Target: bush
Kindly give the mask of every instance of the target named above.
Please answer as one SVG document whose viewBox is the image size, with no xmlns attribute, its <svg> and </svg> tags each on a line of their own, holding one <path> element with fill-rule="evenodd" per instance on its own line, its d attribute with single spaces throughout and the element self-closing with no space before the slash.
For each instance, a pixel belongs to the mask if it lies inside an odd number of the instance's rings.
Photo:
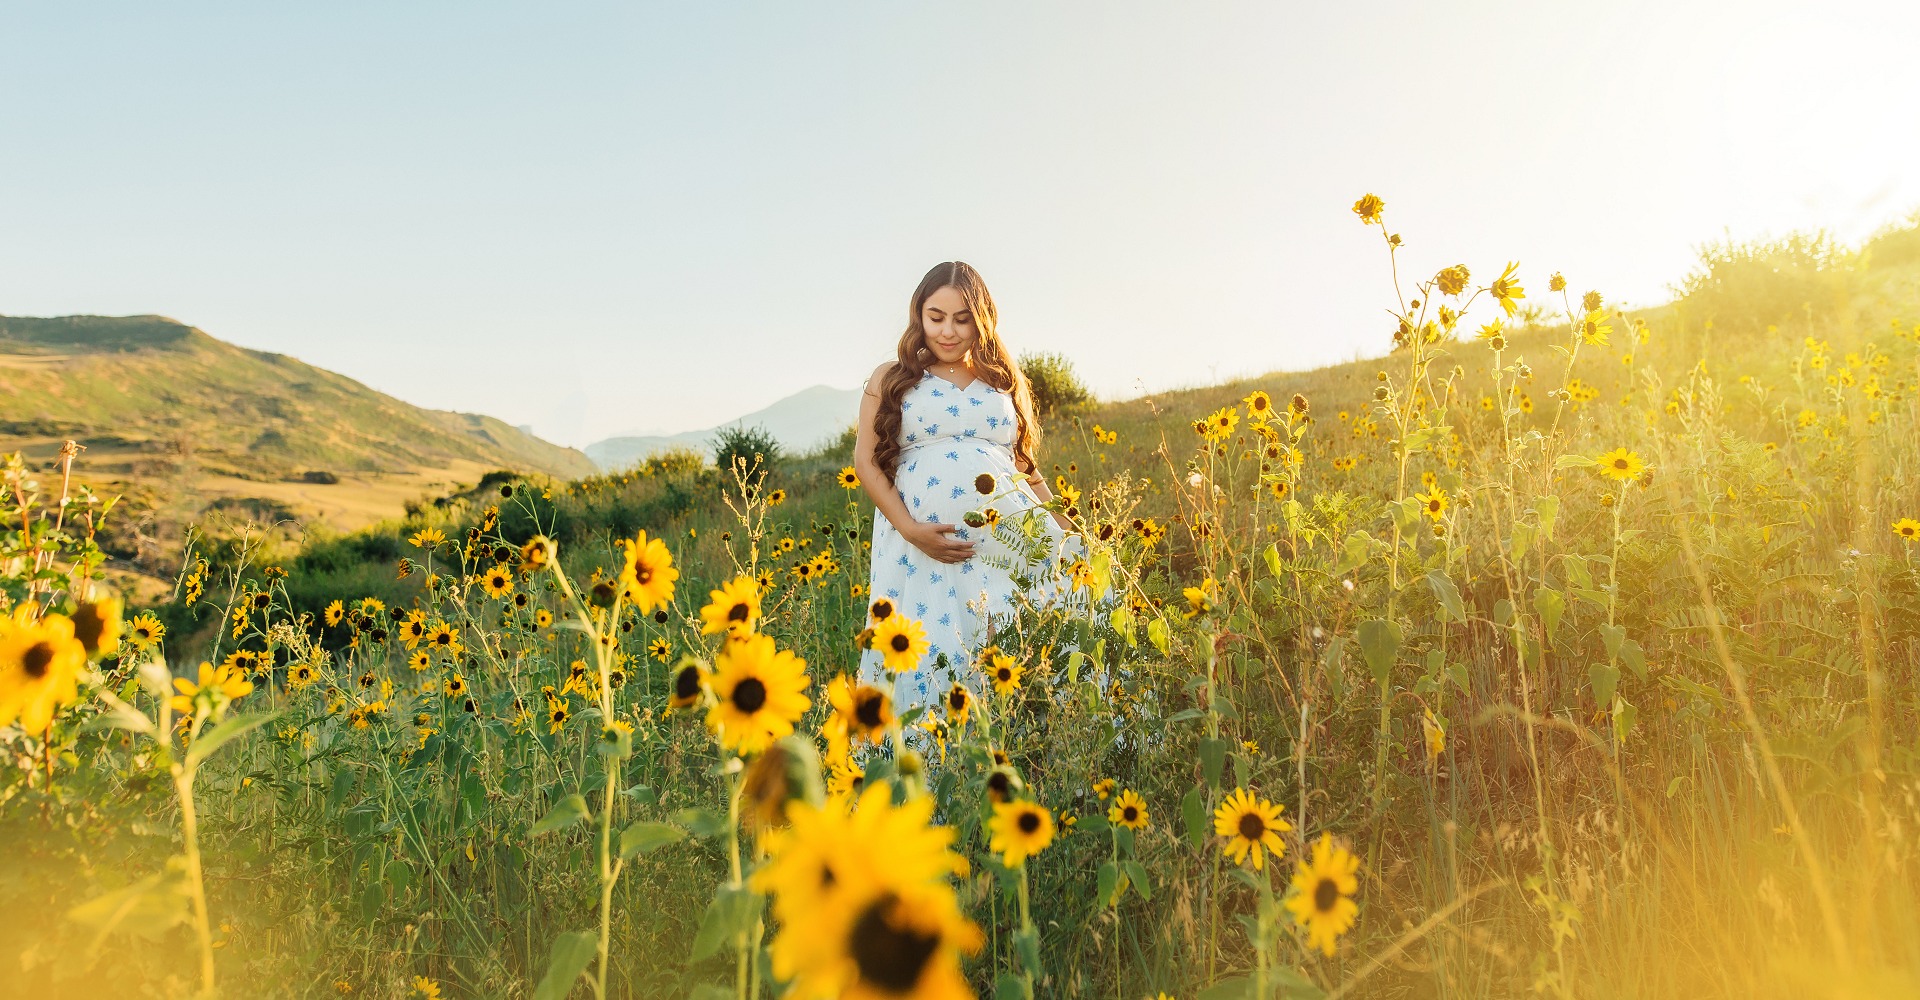
<svg viewBox="0 0 1920 1000">
<path fill-rule="evenodd" d="M 762 426 L 751 427 L 735 426 L 722 429 L 715 440 L 715 461 L 725 481 L 731 478 L 736 459 L 744 464 L 743 473 L 749 481 L 765 467 L 769 468 L 781 458 L 781 448 L 776 439 Z"/>
<path fill-rule="evenodd" d="M 1847 293 L 1846 277 L 1851 265 L 1850 255 L 1825 232 L 1796 232 L 1777 240 L 1736 241 L 1730 238 L 1699 248 L 1699 262 L 1677 290 L 1693 315 L 1713 321 L 1716 327 L 1728 331 L 1756 331 L 1799 318 L 1812 322 L 1827 319 Z"/>
<path fill-rule="evenodd" d="M 1019 364 L 1029 383 L 1037 414 L 1041 417 L 1090 405 L 1094 402 L 1093 395 L 1077 377 L 1070 361 L 1065 355 L 1057 353 L 1031 353 L 1020 356 Z"/>
</svg>

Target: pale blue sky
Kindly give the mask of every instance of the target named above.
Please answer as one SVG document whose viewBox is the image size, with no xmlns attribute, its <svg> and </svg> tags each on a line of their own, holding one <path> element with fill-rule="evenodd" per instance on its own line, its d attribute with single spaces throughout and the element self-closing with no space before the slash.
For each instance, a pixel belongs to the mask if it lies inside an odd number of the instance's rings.
<svg viewBox="0 0 1920 1000">
<path fill-rule="evenodd" d="M 818 382 L 849 388 L 892 352 L 915 281 L 939 260 L 967 259 L 987 277 L 1012 347 L 1064 351 L 1107 398 L 1378 354 L 1388 342 L 1386 261 L 1348 207 L 1367 190 L 1383 195 L 1414 274 L 1464 262 L 1483 280 L 1514 258 L 1530 290 L 1554 271 L 1630 304 L 1660 301 L 1704 240 L 1823 225 L 1852 240 L 1920 204 L 1920 79 L 1911 68 L 1920 15 L 1911 3 L 1334 4 L 1119 2 L 528 4 L 0 3 L 0 314 L 164 313 L 247 347 L 290 353 L 421 405 L 487 412 L 577 446 L 614 433 L 707 427 Z"/>
</svg>

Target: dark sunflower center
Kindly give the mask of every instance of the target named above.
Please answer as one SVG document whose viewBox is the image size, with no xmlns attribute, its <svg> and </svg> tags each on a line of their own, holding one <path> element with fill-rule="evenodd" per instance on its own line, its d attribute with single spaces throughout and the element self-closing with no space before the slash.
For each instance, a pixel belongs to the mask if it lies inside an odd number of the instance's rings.
<svg viewBox="0 0 1920 1000">
<path fill-rule="evenodd" d="M 679 672 L 675 680 L 675 696 L 685 699 L 691 699 L 699 693 L 699 679 L 695 668 L 687 667 Z"/>
<path fill-rule="evenodd" d="M 1138 811 L 1136 807 L 1132 806 L 1128 806 L 1124 808 L 1122 813 L 1124 821 L 1128 823 L 1136 822 L 1138 818 Z"/>
<path fill-rule="evenodd" d="M 996 672 L 996 678 L 1001 682 L 1006 683 L 1011 681 L 1012 675 L 1010 668 L 1004 667 L 1000 667 Z"/>
<path fill-rule="evenodd" d="M 893 611 L 892 606 L 889 602 L 882 601 L 874 604 L 871 613 L 873 618 L 877 619 L 884 619 L 891 616 Z"/>
<path fill-rule="evenodd" d="M 76 610 L 71 619 L 74 626 L 74 637 L 89 649 L 97 648 L 106 624 L 97 606 L 90 603 L 82 606 Z"/>
<path fill-rule="evenodd" d="M 861 725 L 869 729 L 878 727 L 883 724 L 884 718 L 882 708 L 882 699 L 876 695 L 870 695 L 861 699 L 856 703 L 855 716 Z"/>
<path fill-rule="evenodd" d="M 734 687 L 732 699 L 736 707 L 743 713 L 751 714 L 760 710 L 767 703 L 767 690 L 763 681 L 753 676 L 741 681 Z"/>
<path fill-rule="evenodd" d="M 992 793 L 1003 797 L 1009 791 L 1010 780 L 1004 772 L 995 772 L 988 779 L 987 786 Z"/>
<path fill-rule="evenodd" d="M 924 934 L 912 927 L 897 926 L 889 917 L 899 905 L 899 898 L 890 892 L 864 910 L 852 928 L 849 949 L 863 981 L 875 985 L 886 993 L 904 995 L 912 992 L 938 946 L 939 936 Z"/>
<path fill-rule="evenodd" d="M 1616 459 L 1614 464 L 1616 469 L 1624 470 L 1628 467 L 1628 463 L 1623 459 Z"/>
<path fill-rule="evenodd" d="M 1031 835 L 1037 832 L 1041 823 L 1039 815 L 1035 812 L 1025 811 L 1017 818 L 1017 826 L 1023 833 Z"/>
<path fill-rule="evenodd" d="M 23 656 L 22 661 L 26 675 L 31 679 L 37 680 L 45 676 L 48 672 L 54 656 L 54 648 L 50 643 L 40 642 L 29 648 Z"/>
<path fill-rule="evenodd" d="M 910 648 L 911 642 L 908 636 L 904 634 L 897 634 L 892 637 L 890 644 L 892 648 L 895 652 L 902 653 L 907 652 Z"/>
<path fill-rule="evenodd" d="M 567 716 L 567 712 L 565 708 L 557 708 L 553 710 L 552 717 L 554 721 L 558 722 L 565 721 Z"/>
<path fill-rule="evenodd" d="M 1250 841 L 1257 841 L 1262 837 L 1266 830 L 1264 821 L 1257 813 L 1247 812 L 1240 817 L 1237 827 L 1240 837 Z"/>
<path fill-rule="evenodd" d="M 950 692 L 948 701 L 950 708 L 954 711 L 959 711 L 965 708 L 967 703 L 967 696 L 964 690 L 957 688 Z"/>
<path fill-rule="evenodd" d="M 742 602 L 732 606 L 727 615 L 727 620 L 737 622 L 743 622 L 748 619 L 750 612 L 749 606 L 746 603 Z"/>
<path fill-rule="evenodd" d="M 1330 912 L 1339 899 L 1339 891 L 1333 879 L 1321 879 L 1317 884 L 1314 891 L 1314 902 L 1316 910 L 1322 912 Z"/>
</svg>

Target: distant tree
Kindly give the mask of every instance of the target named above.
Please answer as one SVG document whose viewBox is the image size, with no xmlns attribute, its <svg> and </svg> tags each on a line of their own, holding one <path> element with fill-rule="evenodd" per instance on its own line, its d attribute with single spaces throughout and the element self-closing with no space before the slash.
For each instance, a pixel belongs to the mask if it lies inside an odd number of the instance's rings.
<svg viewBox="0 0 1920 1000">
<path fill-rule="evenodd" d="M 1019 364 L 1028 381 L 1038 416 L 1043 417 L 1089 405 L 1094 402 L 1093 395 L 1075 374 L 1071 361 L 1062 353 L 1028 353 L 1019 357 Z"/>
<path fill-rule="evenodd" d="M 715 461 L 726 481 L 730 481 L 736 460 L 743 463 L 742 474 L 750 480 L 764 468 L 769 468 L 780 459 L 782 453 L 779 443 L 763 426 L 746 427 L 738 425 L 722 429 L 714 441 Z"/>
</svg>

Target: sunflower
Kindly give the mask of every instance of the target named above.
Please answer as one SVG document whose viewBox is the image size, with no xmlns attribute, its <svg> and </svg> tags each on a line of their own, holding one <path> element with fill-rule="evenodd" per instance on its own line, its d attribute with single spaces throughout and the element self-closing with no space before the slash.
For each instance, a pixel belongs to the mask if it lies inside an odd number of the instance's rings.
<svg viewBox="0 0 1920 1000">
<path fill-rule="evenodd" d="M 1199 587 L 1184 587 L 1182 593 L 1188 603 L 1188 608 L 1184 613 L 1185 618 L 1192 619 L 1211 611 L 1218 601 L 1219 596 L 1218 583 L 1212 576 L 1205 577 Z"/>
<path fill-rule="evenodd" d="M 707 717 L 707 723 L 723 746 L 742 754 L 754 753 L 793 731 L 795 723 L 812 702 L 802 691 L 810 684 L 804 660 L 789 651 L 777 650 L 771 636 L 752 635 L 727 643 L 715 659 L 715 668 L 710 684 L 716 700 Z"/>
<path fill-rule="evenodd" d="M 415 671 L 425 671 L 431 664 L 431 656 L 426 650 L 418 650 L 409 656 L 407 663 L 409 667 Z"/>
<path fill-rule="evenodd" d="M 885 690 L 871 685 L 850 681 L 844 674 L 837 677 L 829 684 L 828 699 L 835 712 L 835 722 L 849 734 L 877 744 L 893 722 L 892 698 Z"/>
<path fill-rule="evenodd" d="M 1352 927 L 1357 917 L 1358 908 L 1351 897 L 1357 890 L 1358 859 L 1348 851 L 1334 844 L 1329 834 L 1323 833 L 1313 849 L 1310 861 L 1296 862 L 1296 872 L 1291 881 L 1294 892 L 1285 904 L 1300 925 L 1308 928 L 1308 947 L 1319 947 L 1328 958 L 1334 956 L 1336 939 Z"/>
<path fill-rule="evenodd" d="M 570 716 L 570 709 L 566 700 L 549 697 L 547 704 L 547 719 L 550 733 L 557 734 L 563 729 Z"/>
<path fill-rule="evenodd" d="M 1250 852 L 1256 870 L 1264 869 L 1264 852 L 1271 851 L 1276 858 L 1284 854 L 1284 845 L 1277 832 L 1291 830 L 1291 825 L 1278 817 L 1284 806 L 1257 799 L 1244 789 L 1237 788 L 1214 812 L 1215 834 L 1228 837 L 1224 851 L 1237 862 L 1243 863 Z"/>
<path fill-rule="evenodd" d="M 1443 518 L 1448 505 L 1448 498 L 1444 491 L 1435 486 L 1427 493 L 1415 495 L 1415 499 L 1420 501 L 1422 513 L 1437 523 Z"/>
<path fill-rule="evenodd" d="M 875 622 L 881 621 L 893 616 L 895 609 L 893 602 L 886 597 L 877 598 L 870 604 L 869 613 L 870 619 Z"/>
<path fill-rule="evenodd" d="M 672 558 L 663 541 L 658 538 L 650 538 L 643 529 L 634 540 L 622 540 L 626 560 L 618 577 L 629 599 L 639 611 L 644 612 L 663 607 L 671 601 L 679 571 L 672 566 Z"/>
<path fill-rule="evenodd" d="M 860 487 L 860 480 L 852 465 L 841 469 L 837 476 L 838 485 L 849 490 Z"/>
<path fill-rule="evenodd" d="M 1015 661 L 1013 657 L 992 647 L 982 651 L 981 660 L 983 670 L 992 683 L 996 694 L 1009 695 L 1018 691 L 1021 686 L 1025 667 Z"/>
<path fill-rule="evenodd" d="M 433 548 L 446 540 L 443 532 L 437 528 L 426 528 L 415 532 L 409 539 L 409 543 L 416 547 L 423 548 Z"/>
<path fill-rule="evenodd" d="M 945 707 L 947 719 L 957 726 L 966 723 L 970 715 L 972 704 L 972 694 L 963 684 L 955 683 L 948 691 L 945 698 Z"/>
<path fill-rule="evenodd" d="M 1001 853 L 1006 867 L 1020 868 L 1027 857 L 1035 854 L 1049 846 L 1054 836 L 1055 828 L 1051 812 L 1045 807 L 1032 801 L 1014 801 L 995 804 L 989 826 L 991 833 L 989 849 Z"/>
<path fill-rule="evenodd" d="M 692 706 L 699 702 L 707 684 L 707 673 L 697 662 L 687 658 L 673 676 L 669 701 L 669 708 L 683 708 Z"/>
<path fill-rule="evenodd" d="M 1147 826 L 1149 819 L 1147 806 L 1143 799 L 1133 790 L 1124 790 L 1116 797 L 1108 813 L 1108 817 L 1111 822 L 1137 831 Z"/>
<path fill-rule="evenodd" d="M 28 606 L 22 605 L 11 618 L 0 618 L 0 728 L 17 720 L 22 730 L 29 735 L 44 735 L 49 731 L 55 710 L 77 698 L 79 674 L 86 668 L 86 648 L 74 635 L 73 622 L 65 616 L 51 613 L 35 623 L 27 620 Z"/>
<path fill-rule="evenodd" d="M 1496 279 L 1488 289 L 1508 317 L 1512 316 L 1518 309 L 1517 300 L 1525 298 L 1524 290 L 1515 279 L 1515 274 L 1519 265 L 1515 262 L 1510 262 L 1500 277 Z"/>
<path fill-rule="evenodd" d="M 752 888 L 772 895 L 772 908 L 780 929 L 769 946 L 774 976 L 794 981 L 795 995 L 867 1000 L 907 997 L 954 1000 L 973 996 L 959 970 L 958 954 L 977 952 L 983 942 L 979 928 L 963 916 L 945 876 L 964 869 L 965 861 L 950 850 L 952 827 L 931 825 L 932 799 L 919 795 L 895 807 L 888 784 L 863 789 L 856 799 L 838 795 L 821 807 L 797 800 L 788 806 L 789 827 L 768 832 L 769 860 L 752 875 Z"/>
<path fill-rule="evenodd" d="M 465 697 L 468 691 L 467 685 L 463 677 L 457 672 L 448 677 L 444 686 L 444 692 L 449 697 L 460 698 Z"/>
<path fill-rule="evenodd" d="M 1241 401 L 1246 405 L 1250 419 L 1257 422 L 1265 421 L 1272 415 L 1272 401 L 1270 395 L 1263 390 L 1254 390 Z"/>
<path fill-rule="evenodd" d="M 703 619 L 702 634 L 725 632 L 731 637 L 739 637 L 752 632 L 756 621 L 761 617 L 759 586 L 751 576 L 741 575 L 709 592 L 710 602 L 699 610 Z"/>
<path fill-rule="evenodd" d="M 253 684 L 225 664 L 217 668 L 204 660 L 199 666 L 197 683 L 184 678 L 174 678 L 173 682 L 178 694 L 172 697 L 170 704 L 174 711 L 182 715 L 193 715 L 196 711 L 196 704 L 204 699 L 212 706 L 236 699 L 252 691 Z"/>
<path fill-rule="evenodd" d="M 535 610 L 534 620 L 537 629 L 544 629 L 550 626 L 553 622 L 553 615 L 547 608 L 540 608 Z"/>
<path fill-rule="evenodd" d="M 1580 334 L 1584 343 L 1590 346 L 1610 346 L 1609 339 L 1612 329 L 1606 313 L 1598 308 L 1588 312 L 1580 323 Z"/>
<path fill-rule="evenodd" d="M 484 573 L 481 579 L 482 587 L 489 597 L 496 598 L 504 598 L 514 590 L 514 577 L 506 568 L 497 565 Z"/>
<path fill-rule="evenodd" d="M 930 646 L 921 623 L 897 613 L 875 623 L 872 629 L 871 648 L 881 652 L 885 669 L 897 673 L 916 668 Z"/>
<path fill-rule="evenodd" d="M 423 642 L 431 649 L 453 657 L 462 653 L 463 646 L 454 629 L 445 622 L 436 620 L 427 626 Z"/>
<path fill-rule="evenodd" d="M 1364 224 L 1373 224 L 1380 221 L 1380 215 L 1384 207 L 1384 201 L 1376 195 L 1368 193 L 1354 203 L 1352 209 Z"/>
<path fill-rule="evenodd" d="M 1101 801 L 1105 801 L 1112 797 L 1117 786 L 1115 779 L 1107 778 L 1095 782 L 1092 786 L 1092 790 Z"/>
<path fill-rule="evenodd" d="M 345 610 L 344 601 L 335 598 L 323 611 L 323 620 L 328 627 L 336 627 L 340 625 L 345 616 Z"/>
<path fill-rule="evenodd" d="M 408 649 L 413 649 L 427 637 L 427 620 L 425 612 L 414 608 L 406 617 L 397 623 L 398 634 Z"/>
<path fill-rule="evenodd" d="M 844 796 L 858 794 L 862 789 L 864 782 L 864 770 L 848 756 L 831 762 L 826 783 L 827 794 L 831 796 Z"/>
<path fill-rule="evenodd" d="M 1913 518 L 1903 518 L 1893 523 L 1892 528 L 1896 536 L 1908 543 L 1913 543 L 1920 540 L 1920 521 Z"/>
<path fill-rule="evenodd" d="M 119 597 L 109 596 L 97 600 L 80 603 L 70 617 L 75 635 L 89 656 L 97 657 L 110 656 L 117 650 L 123 627 L 123 602 Z"/>
<path fill-rule="evenodd" d="M 521 565 L 526 568 L 538 568 L 546 565 L 549 559 L 552 545 L 551 541 L 542 535 L 536 535 L 524 542 L 519 551 Z"/>
<path fill-rule="evenodd" d="M 1601 475 L 1623 482 L 1632 480 L 1638 477 L 1645 467 L 1643 461 L 1637 454 L 1623 447 L 1598 457 L 1596 468 Z"/>
<path fill-rule="evenodd" d="M 128 640 L 137 649 L 146 649 L 162 641 L 166 634 L 166 627 L 152 612 L 146 612 L 133 619 L 128 625 Z"/>
</svg>

